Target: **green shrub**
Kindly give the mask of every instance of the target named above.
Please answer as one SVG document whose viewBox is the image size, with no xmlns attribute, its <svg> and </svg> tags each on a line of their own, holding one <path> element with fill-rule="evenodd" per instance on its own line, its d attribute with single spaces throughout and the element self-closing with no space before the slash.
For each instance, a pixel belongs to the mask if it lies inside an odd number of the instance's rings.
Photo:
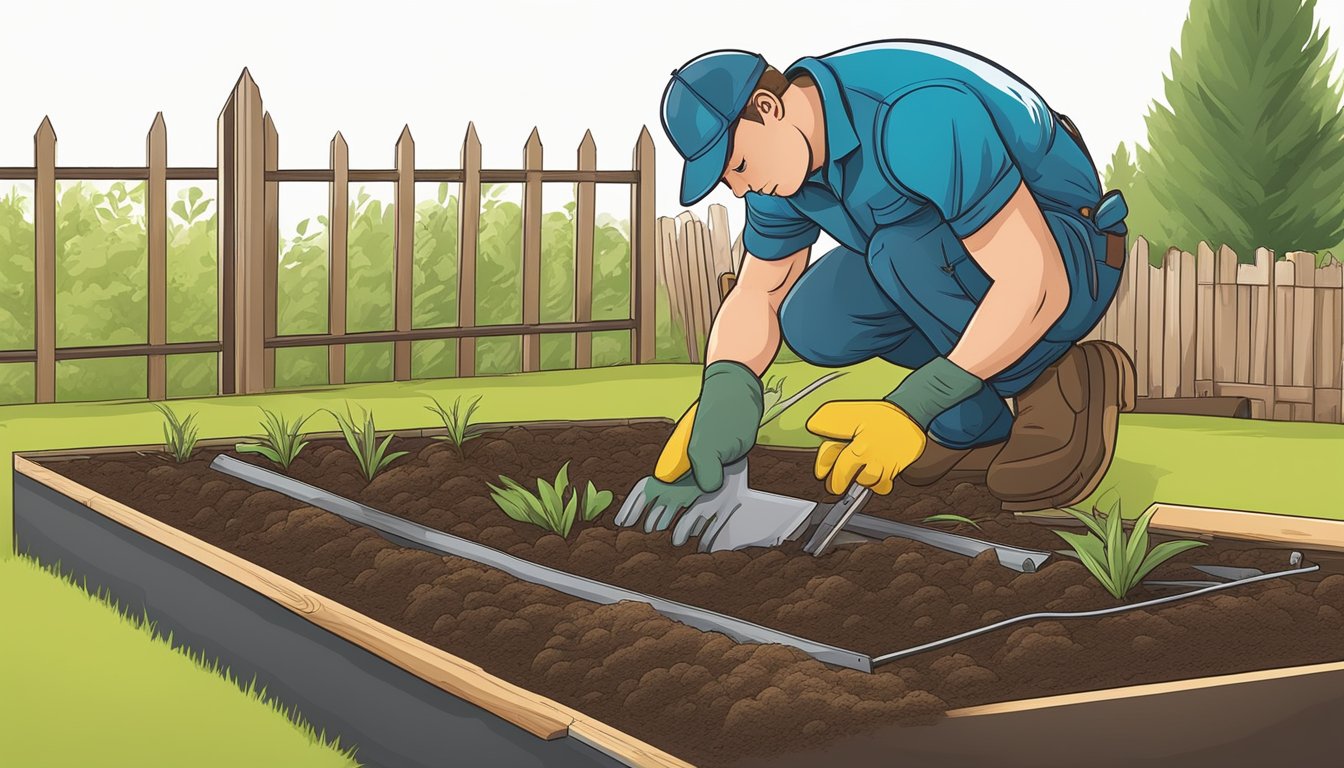
<svg viewBox="0 0 1344 768">
<path fill-rule="evenodd" d="M 389 433 L 380 445 L 376 443 L 376 433 L 372 411 L 366 411 L 363 425 L 357 427 L 352 416 L 348 419 L 329 409 L 323 409 L 330 413 L 337 421 L 348 445 L 358 461 L 361 471 L 366 481 L 370 481 L 396 458 L 406 455 L 407 451 L 400 451 L 389 454 L 385 454 L 387 448 L 394 435 Z M 349 406 L 347 402 L 347 412 L 349 415 Z"/>
<path fill-rule="evenodd" d="M 501 475 L 502 488 L 487 483 L 493 500 L 511 519 L 532 524 L 567 538 L 577 515 L 587 523 L 597 518 L 611 503 L 614 495 L 608 490 L 597 490 L 590 480 L 580 501 L 578 489 L 571 489 L 568 477 L 568 461 L 561 468 L 553 483 L 538 477 L 536 494 L 509 478 Z"/>
<path fill-rule="evenodd" d="M 430 397 L 435 406 L 424 406 L 428 410 L 437 413 L 443 422 L 447 435 L 433 435 L 431 439 L 450 442 L 455 448 L 460 459 L 465 459 L 463 444 L 467 441 L 479 435 L 470 431 L 472 423 L 472 416 L 478 406 L 481 397 L 477 396 L 462 410 L 461 405 L 461 397 L 455 398 L 450 410 L 445 410 L 437 399 Z"/>
<path fill-rule="evenodd" d="M 239 443 L 234 448 L 241 453 L 258 453 L 287 470 L 301 450 L 307 445 L 308 441 L 299 439 L 299 430 L 311 415 L 305 416 L 292 424 L 288 423 L 284 418 L 261 407 L 264 417 L 262 426 L 266 434 L 259 443 Z"/>
<path fill-rule="evenodd" d="M 1116 599 L 1121 599 L 1151 571 L 1165 561 L 1185 551 L 1206 545 L 1198 541 L 1178 540 L 1164 542 L 1150 550 L 1147 529 L 1155 508 L 1147 510 L 1135 523 L 1127 538 L 1124 531 L 1118 501 L 1104 517 L 1104 524 L 1096 518 L 1101 515 L 1099 508 L 1088 514 L 1070 509 L 1063 510 L 1082 522 L 1088 528 L 1088 535 L 1065 531 L 1053 531 L 1069 545 L 1092 574 Z"/>
<path fill-rule="evenodd" d="M 197 426 L 193 423 L 196 414 L 189 414 L 185 420 L 179 420 L 178 416 L 170 409 L 159 403 L 153 404 L 163 413 L 167 421 L 163 426 L 166 451 L 179 463 L 185 462 L 194 450 L 197 439 Z"/>
</svg>

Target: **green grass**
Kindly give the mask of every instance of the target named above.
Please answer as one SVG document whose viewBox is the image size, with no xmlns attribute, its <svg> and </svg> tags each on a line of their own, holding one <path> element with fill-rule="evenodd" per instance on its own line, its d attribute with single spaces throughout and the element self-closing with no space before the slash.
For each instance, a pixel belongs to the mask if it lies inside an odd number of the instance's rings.
<svg viewBox="0 0 1344 768">
<path fill-rule="evenodd" d="M 128 616 L 76 583 L 58 577 L 26 557 L 15 557 L 0 562 L 0 604 L 4 604 L 7 631 L 0 635 L 2 690 L 0 697 L 0 763 L 11 766 L 155 766 L 188 765 L 198 768 L 279 765 L 295 768 L 349 766 L 359 764 L 334 748 L 307 723 L 293 722 L 274 700 L 215 665 L 177 650 L 139 616 Z"/>
<path fill-rule="evenodd" d="M 381 444 L 376 443 L 376 431 L 373 410 L 366 410 L 363 424 L 357 424 L 347 410 L 347 418 L 328 409 L 337 422 L 351 451 L 357 460 L 362 473 L 367 482 L 371 480 L 397 458 L 406 455 L 407 451 L 398 451 L 387 455 L 386 450 L 396 435 L 388 433 Z"/>
<path fill-rule="evenodd" d="M 433 435 L 432 439 L 452 444 L 460 459 L 465 458 L 464 443 L 478 435 L 470 432 L 473 421 L 473 415 L 479 406 L 480 396 L 474 398 L 462 409 L 462 397 L 455 398 L 450 409 L 445 409 L 437 399 L 431 398 L 434 406 L 425 406 L 426 410 L 439 416 L 447 433 L 446 435 Z"/>
</svg>

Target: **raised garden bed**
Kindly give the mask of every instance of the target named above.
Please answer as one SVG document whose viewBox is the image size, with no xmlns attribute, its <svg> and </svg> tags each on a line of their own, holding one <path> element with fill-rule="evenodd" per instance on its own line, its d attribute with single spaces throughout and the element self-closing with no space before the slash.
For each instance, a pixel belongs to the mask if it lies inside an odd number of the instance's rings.
<svg viewBox="0 0 1344 768">
<path fill-rule="evenodd" d="M 1344 575 L 1329 557 L 1317 572 L 1109 617 L 1028 623 L 889 664 L 869 674 L 828 667 L 789 647 L 741 644 L 676 623 L 639 604 L 594 605 L 466 561 L 407 548 L 333 515 L 214 471 L 208 465 L 220 452 L 274 470 L 265 458 L 205 444 L 182 465 L 150 452 L 88 452 L 84 458 L 29 456 L 40 468 L 16 461 L 19 471 L 67 482 L 119 504 L 184 540 L 196 540 L 274 577 L 435 650 L 438 665 L 456 657 L 545 701 L 560 728 L 528 727 L 514 702 L 481 704 L 540 735 L 591 730 L 605 750 L 636 763 L 782 764 L 827 754 L 938 757 L 940 766 L 987 756 L 974 735 L 998 739 L 994 756 L 1036 756 L 1029 734 L 1052 730 L 1075 713 L 1122 709 L 1131 720 L 1170 730 L 1170 706 L 1217 687 L 1216 700 L 1276 701 L 1266 690 L 1282 688 L 1293 709 L 1344 708 Z M 538 425 L 505 429 L 467 443 L 465 461 L 449 446 L 424 436 L 399 438 L 391 448 L 410 452 L 367 484 L 341 439 L 315 440 L 286 474 L 361 503 L 544 565 L 671 600 L 700 606 L 810 639 L 875 654 L 925 643 L 1021 612 L 1090 610 L 1119 605 L 1078 562 L 1059 555 L 1034 575 L 1004 570 L 988 554 L 972 560 L 900 539 L 846 546 L 820 559 L 803 555 L 797 542 L 777 549 L 705 554 L 670 546 L 669 535 L 616 529 L 609 519 L 627 489 L 651 467 L 671 424 L 657 423 Z M 868 505 L 867 513 L 916 524 L 931 514 L 956 513 L 979 520 L 980 530 L 956 529 L 1002 543 L 1058 551 L 1064 544 L 1050 529 L 1003 514 L 982 487 L 948 481 L 924 490 L 904 486 Z M 592 523 L 577 522 L 567 539 L 512 520 L 491 502 L 486 484 L 505 474 L 526 483 L 554 475 L 567 460 L 572 478 L 616 493 L 612 509 Z M 1246 703 L 1238 711 L 1242 729 L 1185 727 L 1168 741 L 1117 739 L 1113 754 L 1144 758 L 1214 751 L 1249 733 L 1269 756 L 1305 755 L 1328 742 L 1285 741 L 1281 700 L 1275 709 Z M 1202 579 L 1191 563 L 1284 570 L 1291 549 L 1314 561 L 1313 541 L 1248 542 L 1218 537 L 1158 568 L 1150 579 Z M 809 452 L 759 448 L 751 455 L 753 486 L 805 497 L 819 496 Z M 1127 602 L 1168 593 L 1138 587 Z M 1153 690 L 1133 687 L 1187 680 Z"/>
</svg>

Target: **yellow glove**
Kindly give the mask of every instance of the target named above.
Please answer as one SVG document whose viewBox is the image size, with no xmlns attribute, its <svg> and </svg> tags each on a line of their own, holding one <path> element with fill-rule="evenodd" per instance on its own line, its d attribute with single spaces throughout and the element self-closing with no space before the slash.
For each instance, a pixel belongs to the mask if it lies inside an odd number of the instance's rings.
<svg viewBox="0 0 1344 768">
<path fill-rule="evenodd" d="M 691 469 L 688 451 L 693 424 L 699 401 L 691 405 L 678 422 L 673 432 L 667 441 L 655 465 L 654 477 L 662 482 L 673 483 Z"/>
<path fill-rule="evenodd" d="M 879 494 L 887 494 L 892 490 L 894 478 L 921 455 L 926 445 L 926 436 L 920 425 L 901 409 L 885 400 L 865 401 L 833 401 L 821 405 L 809 419 L 806 426 L 809 431 L 827 439 L 819 447 L 814 471 L 817 479 L 825 479 L 827 490 L 834 495 L 843 494 L 851 482 L 855 481 Z"/>
</svg>

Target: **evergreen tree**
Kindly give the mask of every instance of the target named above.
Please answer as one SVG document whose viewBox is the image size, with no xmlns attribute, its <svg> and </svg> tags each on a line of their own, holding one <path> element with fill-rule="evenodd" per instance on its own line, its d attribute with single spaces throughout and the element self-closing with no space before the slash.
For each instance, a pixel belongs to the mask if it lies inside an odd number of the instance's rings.
<svg viewBox="0 0 1344 768">
<path fill-rule="evenodd" d="M 1125 143 L 1121 142 L 1113 154 L 1110 162 L 1105 169 L 1103 175 L 1106 190 L 1120 190 L 1123 194 L 1128 195 L 1137 175 L 1138 170 Z"/>
<path fill-rule="evenodd" d="M 1137 147 L 1139 174 L 1130 206 L 1158 253 L 1171 244 L 1192 251 L 1200 240 L 1229 245 L 1246 259 L 1261 245 L 1281 254 L 1289 250 L 1322 250 L 1344 239 L 1344 125 L 1339 82 L 1328 81 L 1336 58 L 1329 50 L 1329 33 L 1314 23 L 1315 0 L 1192 0 L 1178 50 L 1171 51 L 1171 77 L 1163 77 L 1167 105 L 1154 102 L 1147 116 L 1148 147 Z"/>
</svg>

